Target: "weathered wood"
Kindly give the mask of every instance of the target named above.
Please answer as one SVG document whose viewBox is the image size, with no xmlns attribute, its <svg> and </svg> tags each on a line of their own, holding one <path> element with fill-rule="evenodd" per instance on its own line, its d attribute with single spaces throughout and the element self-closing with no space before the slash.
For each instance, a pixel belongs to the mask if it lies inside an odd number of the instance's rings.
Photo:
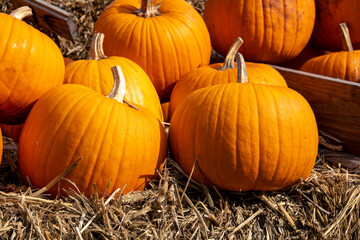
<svg viewBox="0 0 360 240">
<path fill-rule="evenodd" d="M 310 104 L 315 114 L 319 129 L 320 129 L 333 135 L 343 141 L 344 147 L 346 151 L 359 155 L 360 155 L 360 84 L 348 81 L 300 71 L 277 66 L 272 66 L 275 68 L 283 75 L 286 80 L 289 87 L 295 90 L 304 96 Z"/>
<path fill-rule="evenodd" d="M 42 27 L 56 34 L 58 34 L 70 40 L 75 41 L 77 37 L 77 32 L 75 24 L 70 13 L 62 9 L 44 1 L 40 0 L 11 0 L 14 6 L 14 8 L 18 8 L 22 6 L 28 6 L 32 8 L 33 12 L 33 17 L 29 17 L 29 20 Z"/>
</svg>

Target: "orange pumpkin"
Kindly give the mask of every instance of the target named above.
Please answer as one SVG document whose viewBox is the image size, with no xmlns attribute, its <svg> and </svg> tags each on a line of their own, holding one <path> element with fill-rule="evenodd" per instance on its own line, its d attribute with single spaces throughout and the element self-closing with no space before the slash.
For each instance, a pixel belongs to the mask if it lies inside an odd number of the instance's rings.
<svg viewBox="0 0 360 240">
<path fill-rule="evenodd" d="M 287 188 L 301 179 L 306 179 L 312 170 L 316 159 L 318 147 L 318 133 L 314 114 L 309 104 L 300 94 L 289 88 L 261 84 L 247 83 L 239 83 L 221 84 L 197 90 L 190 94 L 181 102 L 171 119 L 170 128 L 170 137 L 171 151 L 175 159 L 187 174 L 189 175 L 196 159 L 198 165 L 195 169 L 193 177 L 199 181 L 198 168 L 204 182 L 210 186 L 215 185 L 221 189 L 233 191 L 246 191 L 250 190 L 269 191 Z"/>
<path fill-rule="evenodd" d="M 24 17 L 31 15 L 31 9 L 27 7 L 23 7 L 16 10 L 10 15 L 0 13 L 0 27 L 1 31 L 0 38 L 0 54 L 1 58 L 0 63 L 0 123 L 13 124 L 23 123 L 34 102 L 47 91 L 52 88 L 62 84 L 64 76 L 65 66 L 62 54 L 58 46 L 47 36 L 21 20 Z"/>
<path fill-rule="evenodd" d="M 355 82 L 360 82 L 360 75 L 359 71 L 360 67 L 360 50 L 353 50 L 348 30 L 346 24 L 342 25 L 342 33 L 345 40 L 343 45 L 344 50 L 339 52 L 331 52 L 331 53 L 313 58 L 304 63 L 300 69 L 300 70 L 313 73 L 341 79 L 350 81 Z"/>
<path fill-rule="evenodd" d="M 355 49 L 360 49 L 360 20 L 359 16 L 360 6 L 360 1 L 356 0 L 315 0 L 316 8 L 316 16 L 314 29 L 311 40 L 313 44 L 319 48 L 324 49 L 330 51 L 338 51 L 342 50 L 342 41 L 341 37 L 338 33 L 338 27 L 340 23 L 346 22 L 349 28 L 350 35 L 351 35 L 353 44 Z"/>
<path fill-rule="evenodd" d="M 125 81 L 120 68 L 116 67 L 116 81 L 113 89 L 107 97 L 87 87 L 77 84 L 66 84 L 49 91 L 40 98 L 31 111 L 25 123 L 19 144 L 19 165 L 23 179 L 29 179 L 34 186 L 41 188 L 74 163 L 77 159 L 82 158 L 78 165 L 66 177 L 76 184 L 80 191 L 89 196 L 93 194 L 93 184 L 96 184 L 100 195 L 104 193 L 109 182 L 111 182 L 107 193 L 111 193 L 116 189 L 125 187 L 124 193 L 136 190 L 142 190 L 150 180 L 156 176 L 156 170 L 167 155 L 167 141 L 165 131 L 159 120 L 149 110 L 135 104 L 129 105 L 123 101 L 125 90 Z M 60 181 L 60 189 L 74 187 L 66 181 Z M 58 187 L 55 186 L 48 191 L 53 195 L 58 194 Z"/>
<path fill-rule="evenodd" d="M 12 125 L 0 124 L 0 126 L 3 132 L 3 135 L 8 137 L 12 138 L 14 142 L 18 143 L 19 141 L 20 135 L 24 124 Z"/>
<path fill-rule="evenodd" d="M 69 62 L 70 63 L 74 61 L 74 60 L 67 57 L 64 57 L 64 62 L 66 66 Z"/>
<path fill-rule="evenodd" d="M 98 33 L 94 35 L 90 51 L 89 58 L 86 60 L 77 60 L 66 65 L 65 72 L 64 83 L 72 83 L 81 84 L 91 88 L 100 93 L 107 95 L 112 88 L 114 82 L 111 67 L 118 65 L 122 68 L 126 81 L 127 89 L 124 100 L 133 102 L 146 108 L 155 114 L 160 121 L 163 121 L 163 116 L 160 101 L 156 91 L 150 79 L 141 67 L 134 62 L 126 58 L 114 56 L 108 57 L 104 55 L 102 45 L 103 47 L 104 34 Z"/>
<path fill-rule="evenodd" d="M 220 54 L 225 55 L 227 51 L 237 36 L 241 36 L 244 40 L 244 46 L 239 50 L 247 61 L 275 63 L 283 63 L 297 56 L 306 45 L 310 38 L 313 29 L 315 18 L 315 5 L 314 0 L 270 0 L 266 1 L 258 0 L 207 0 L 206 2 L 203 16 L 209 31 L 213 48 Z"/>
<path fill-rule="evenodd" d="M 165 102 L 167 103 L 162 103 L 161 105 L 164 117 L 164 121 L 166 122 L 170 122 L 170 117 L 169 112 L 170 106 L 170 102 Z"/>
<path fill-rule="evenodd" d="M 224 63 L 217 63 L 195 69 L 190 71 L 182 77 L 180 79 L 175 86 L 172 93 L 170 101 L 170 118 L 179 104 L 187 95 L 196 90 L 202 88 L 212 86 L 217 84 L 221 84 L 235 82 L 237 81 L 237 69 L 234 64 L 235 55 L 243 42 L 241 38 L 237 38 L 237 39 L 230 48 L 226 56 Z M 248 79 L 249 82 L 254 83 L 259 83 L 271 85 L 275 85 L 287 87 L 286 81 L 277 70 L 267 64 L 246 62 L 246 64 Z"/>
<path fill-rule="evenodd" d="M 140 1 L 130 0 L 116 0 L 109 5 L 100 15 L 95 25 L 95 32 L 100 32 L 104 33 L 106 37 L 104 41 L 104 51 L 106 55 L 111 56 L 115 55 L 125 57 L 131 59 L 142 67 L 151 79 L 157 91 L 162 103 L 169 101 L 171 92 L 176 81 L 184 74 L 192 69 L 209 64 L 211 53 L 210 37 L 205 24 L 200 14 L 188 3 L 182 0 L 165 0 L 152 4 L 152 0 L 144 0 Z"/>
</svg>

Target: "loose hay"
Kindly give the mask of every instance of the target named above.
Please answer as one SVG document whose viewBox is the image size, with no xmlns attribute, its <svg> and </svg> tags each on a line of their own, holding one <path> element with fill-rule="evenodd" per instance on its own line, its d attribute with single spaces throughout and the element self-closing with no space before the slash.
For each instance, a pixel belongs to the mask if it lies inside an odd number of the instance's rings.
<svg viewBox="0 0 360 240">
<path fill-rule="evenodd" d="M 213 188 L 209 188 L 189 179 L 172 159 L 168 158 L 160 174 L 160 179 L 152 182 L 147 190 L 121 195 L 121 189 L 109 196 L 94 196 L 87 198 L 78 191 L 75 185 L 69 196 L 52 199 L 46 195 L 32 196 L 36 190 L 24 183 L 18 171 L 17 158 L 17 146 L 11 139 L 4 137 L 4 151 L 0 171 L 0 239 L 7 239 L 191 239 L 360 239 L 360 220 L 359 215 L 360 189 L 359 158 L 344 153 L 334 152 L 342 149 L 340 144 L 332 145 L 326 135 L 322 135 L 319 153 L 314 169 L 308 179 L 299 183 L 287 190 L 267 193 L 256 192 L 242 193 L 229 193 Z M 69 0 L 57 1 L 49 1 L 72 13 L 80 36 L 75 43 L 47 32 L 59 45 L 64 55 L 76 59 L 82 59 L 87 57 L 94 24 L 99 14 L 111 0 Z M 13 9 L 10 0 L 0 0 L 1 10 L 8 13 Z M 201 13 L 206 1 L 189 1 Z"/>
</svg>

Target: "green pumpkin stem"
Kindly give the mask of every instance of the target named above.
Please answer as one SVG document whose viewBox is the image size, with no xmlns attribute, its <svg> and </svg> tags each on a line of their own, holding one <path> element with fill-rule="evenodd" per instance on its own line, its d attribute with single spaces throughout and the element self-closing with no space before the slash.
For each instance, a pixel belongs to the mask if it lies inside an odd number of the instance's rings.
<svg viewBox="0 0 360 240">
<path fill-rule="evenodd" d="M 248 83 L 248 79 L 246 67 L 245 61 L 242 54 L 238 53 L 236 54 L 237 70 L 237 82 L 240 83 Z"/>
<path fill-rule="evenodd" d="M 242 38 L 238 37 L 232 45 L 229 50 L 225 58 L 224 64 L 222 68 L 218 69 L 221 70 L 225 70 L 235 68 L 234 62 L 235 56 L 243 42 Z"/>
<path fill-rule="evenodd" d="M 23 6 L 23 7 L 18 8 L 13 11 L 12 12 L 10 15 L 11 16 L 20 20 L 21 20 L 26 17 L 34 15 L 32 14 L 32 10 L 31 8 L 27 6 Z"/>
<path fill-rule="evenodd" d="M 143 18 L 153 17 L 159 15 L 160 15 L 159 10 L 158 12 L 159 5 L 153 6 L 152 1 L 153 0 L 141 0 L 141 5 L 140 9 L 136 11 L 139 17 L 145 17 Z"/>
<path fill-rule="evenodd" d="M 93 37 L 90 49 L 89 56 L 88 60 L 97 60 L 106 59 L 107 57 L 104 53 L 103 48 L 104 34 L 102 33 L 96 33 Z"/>
<path fill-rule="evenodd" d="M 342 40 L 343 50 L 346 51 L 353 52 L 353 48 L 350 36 L 349 31 L 347 24 L 347 23 L 343 22 L 345 23 L 340 23 L 340 27 Z"/>
<path fill-rule="evenodd" d="M 125 78 L 123 74 L 122 70 L 120 66 L 116 65 L 117 66 L 112 67 L 112 71 L 114 79 L 114 85 L 112 89 L 108 95 L 106 96 L 113 99 L 115 99 L 121 103 L 123 103 L 124 98 L 126 89 L 126 85 Z"/>
</svg>

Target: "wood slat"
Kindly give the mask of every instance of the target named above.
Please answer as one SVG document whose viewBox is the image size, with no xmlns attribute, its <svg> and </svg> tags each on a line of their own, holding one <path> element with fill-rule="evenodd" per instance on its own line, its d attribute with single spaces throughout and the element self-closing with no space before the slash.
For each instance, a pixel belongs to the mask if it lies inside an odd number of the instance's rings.
<svg viewBox="0 0 360 240">
<path fill-rule="evenodd" d="M 318 125 L 318 128 L 333 135 L 343 141 L 344 147 L 346 151 L 359 155 L 360 155 L 360 84 L 352 82 L 324 76 L 286 68 L 277 66 L 272 66 L 275 68 L 283 75 L 286 80 L 289 87 L 295 90 L 304 96 L 310 104 L 315 114 Z"/>
<path fill-rule="evenodd" d="M 29 18 L 29 20 L 42 27 L 56 34 L 58 34 L 69 40 L 75 41 L 77 37 L 77 31 L 76 26 L 74 22 L 70 13 L 62 9 L 44 1 L 40 0 L 11 0 L 13 4 L 15 9 L 24 6 L 28 6 L 32 8 L 33 12 L 33 17 Z"/>
</svg>

